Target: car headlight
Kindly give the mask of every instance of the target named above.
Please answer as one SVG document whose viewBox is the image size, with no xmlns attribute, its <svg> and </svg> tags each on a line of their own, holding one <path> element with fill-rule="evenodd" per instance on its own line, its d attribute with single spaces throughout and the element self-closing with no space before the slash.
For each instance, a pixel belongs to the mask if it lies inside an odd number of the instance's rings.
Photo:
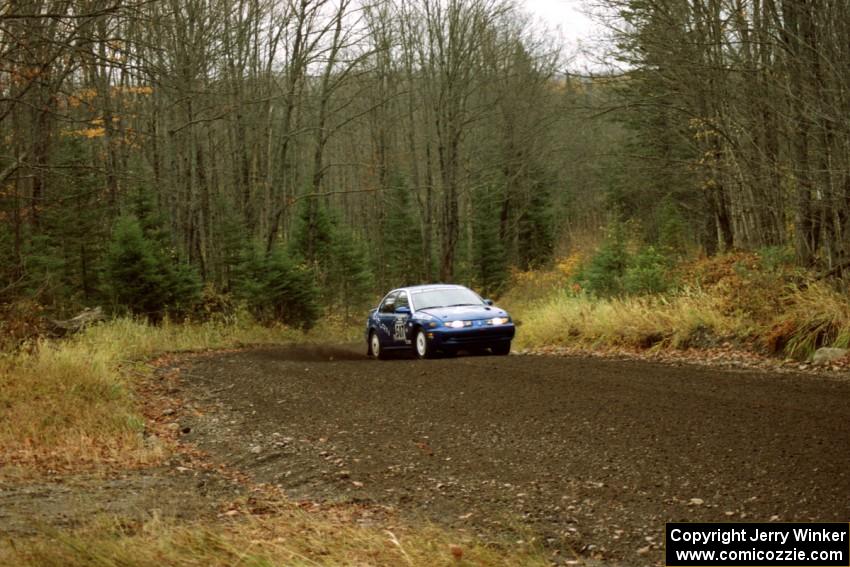
<svg viewBox="0 0 850 567">
<path fill-rule="evenodd" d="M 507 323 L 511 321 L 509 317 L 497 317 L 491 319 L 486 322 L 491 325 L 502 325 Z"/>
<path fill-rule="evenodd" d="M 457 329 L 462 328 L 466 326 L 471 326 L 471 321 L 456 320 L 456 321 L 445 322 L 446 327 Z"/>
</svg>

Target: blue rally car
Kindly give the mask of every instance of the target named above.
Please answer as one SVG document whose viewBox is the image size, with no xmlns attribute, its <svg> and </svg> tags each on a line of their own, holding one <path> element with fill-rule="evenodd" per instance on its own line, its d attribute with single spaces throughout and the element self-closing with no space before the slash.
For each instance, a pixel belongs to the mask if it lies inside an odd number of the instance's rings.
<svg viewBox="0 0 850 567">
<path fill-rule="evenodd" d="M 438 352 L 453 354 L 462 349 L 489 349 L 495 355 L 509 355 L 512 340 L 515 334 L 515 325 L 507 312 L 493 305 L 493 301 L 483 299 L 470 289 L 459 285 L 434 284 L 399 288 L 388 293 L 376 308 L 370 312 L 366 326 L 366 337 L 369 355 L 375 358 L 383 358 L 385 353 L 392 350 L 412 349 L 418 358 L 431 358 Z"/>
</svg>

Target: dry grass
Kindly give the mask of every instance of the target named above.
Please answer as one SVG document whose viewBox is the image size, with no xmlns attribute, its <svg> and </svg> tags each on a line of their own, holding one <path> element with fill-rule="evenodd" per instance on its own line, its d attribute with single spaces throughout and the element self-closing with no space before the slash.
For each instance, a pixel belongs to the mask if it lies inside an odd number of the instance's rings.
<svg viewBox="0 0 850 567">
<path fill-rule="evenodd" d="M 850 344 L 850 299 L 847 295 L 822 282 L 816 282 L 804 287 L 792 287 L 784 297 L 785 308 L 773 318 L 772 325 L 766 333 L 765 343 L 769 349 L 775 352 L 783 352 L 790 357 L 805 358 L 821 346 L 829 346 L 847 348 Z"/>
<path fill-rule="evenodd" d="M 667 346 L 678 348 L 690 346 L 696 336 L 706 334 L 719 337 L 746 334 L 747 320 L 734 314 L 725 314 L 718 308 L 718 299 L 702 292 L 688 292 L 669 297 L 657 296 L 602 299 L 564 293 L 559 293 L 547 300 L 520 308 L 518 315 L 522 323 L 517 339 L 517 347 L 536 347 L 557 344 L 575 343 L 589 345 L 630 346 L 638 347 Z"/>
<path fill-rule="evenodd" d="M 731 254 L 684 263 L 674 270 L 683 285 L 677 290 L 658 296 L 599 298 L 585 294 L 570 282 L 570 268 L 578 262 L 571 258 L 546 272 L 514 274 L 514 285 L 501 302 L 521 323 L 516 342 L 518 347 L 542 347 L 555 345 L 618 346 L 645 348 L 680 348 L 729 341 L 758 350 L 800 359 L 807 358 L 820 346 L 847 347 L 850 343 L 850 298 L 836 287 L 813 279 L 790 266 L 768 269 L 757 254 Z"/>
<path fill-rule="evenodd" d="M 306 335 L 284 328 L 265 328 L 246 320 L 224 323 L 150 325 L 130 319 L 122 319 L 92 328 L 70 340 L 54 342 L 44 341 L 0 360 L 0 452 L 4 468 L 78 470 L 100 465 L 123 467 L 143 465 L 160 460 L 163 449 L 145 446 L 140 406 L 131 376 L 144 360 L 164 352 L 226 348 L 244 345 L 317 340 L 343 340 L 359 335 L 359 328 L 350 332 L 339 322 L 330 322 Z M 268 506 L 255 516 L 246 505 L 237 516 L 186 523 L 155 519 L 143 524 L 121 518 L 99 518 L 73 531 L 52 530 L 30 537 L 0 540 L 0 565 L 43 566 L 142 566 L 389 565 L 437 566 L 444 565 L 548 565 L 543 552 L 536 545 L 481 542 L 471 536 L 430 526 L 388 525 L 386 519 L 368 527 L 353 521 L 358 509 L 342 505 L 331 511 L 307 512 L 285 502 Z"/>
<path fill-rule="evenodd" d="M 343 509 L 336 515 L 329 513 L 309 513 L 284 505 L 271 514 L 203 523 L 181 524 L 154 519 L 142 525 L 128 525 L 115 520 L 104 519 L 76 532 L 55 532 L 13 542 L 0 543 L 0 564 L 47 567 L 106 566 L 261 566 L 281 565 L 296 566 L 332 566 L 373 565 L 404 566 L 521 565 L 530 567 L 548 565 L 543 551 L 535 544 L 487 544 L 470 536 L 454 533 L 432 526 L 362 526 L 352 521 Z"/>
<path fill-rule="evenodd" d="M 324 323 L 323 327 L 305 334 L 283 327 L 262 327 L 245 316 L 226 323 L 220 322 L 175 324 L 168 321 L 157 327 L 132 319 L 120 319 L 96 326 L 77 336 L 63 341 L 40 341 L 14 354 L 0 355 L 0 471 L 8 467 L 31 466 L 59 470 L 76 467 L 103 464 L 137 466 L 155 462 L 161 458 L 162 447 L 146 447 L 142 435 L 144 424 L 128 373 L 121 371 L 159 353 L 227 348 L 245 345 L 317 340 L 342 340 L 350 338 L 351 332 L 338 322 Z"/>
</svg>

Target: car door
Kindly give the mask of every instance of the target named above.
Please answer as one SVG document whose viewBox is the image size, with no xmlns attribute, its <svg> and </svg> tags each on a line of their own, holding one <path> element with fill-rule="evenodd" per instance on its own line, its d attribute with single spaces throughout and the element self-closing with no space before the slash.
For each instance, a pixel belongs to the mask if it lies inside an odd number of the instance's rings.
<svg viewBox="0 0 850 567">
<path fill-rule="evenodd" d="M 397 296 L 395 301 L 393 326 L 391 327 L 393 332 L 393 346 L 402 346 L 410 343 L 407 333 L 407 324 L 411 315 L 408 294 L 404 291 L 400 291 Z"/>
<path fill-rule="evenodd" d="M 377 329 L 381 343 L 386 346 L 391 346 L 395 343 L 394 339 L 395 325 L 395 308 L 396 300 L 398 296 L 398 292 L 392 292 L 386 296 L 384 300 L 379 307 L 377 313 L 378 322 Z"/>
</svg>

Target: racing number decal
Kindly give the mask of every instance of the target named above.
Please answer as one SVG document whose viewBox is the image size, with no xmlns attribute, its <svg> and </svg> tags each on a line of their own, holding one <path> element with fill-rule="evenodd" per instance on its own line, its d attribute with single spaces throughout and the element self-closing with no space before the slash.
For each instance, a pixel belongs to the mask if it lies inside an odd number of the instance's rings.
<svg viewBox="0 0 850 567">
<path fill-rule="evenodd" d="M 395 320 L 394 331 L 394 340 L 399 341 L 403 341 L 406 339 L 405 332 L 405 318 L 399 317 Z"/>
</svg>

